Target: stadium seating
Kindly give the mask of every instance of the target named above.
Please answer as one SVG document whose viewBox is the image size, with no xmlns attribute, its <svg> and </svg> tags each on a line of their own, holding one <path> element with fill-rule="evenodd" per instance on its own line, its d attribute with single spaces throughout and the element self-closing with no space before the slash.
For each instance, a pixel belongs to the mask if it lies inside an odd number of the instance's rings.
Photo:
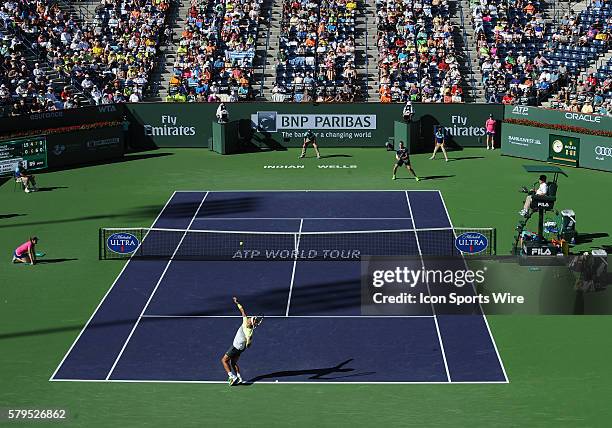
<svg viewBox="0 0 612 428">
<path fill-rule="evenodd" d="M 66 91 L 62 91 L 63 99 L 56 92 L 56 88 L 50 85 L 50 81 L 42 67 L 45 63 L 46 58 L 34 43 L 36 35 L 43 32 L 41 28 L 44 23 L 41 19 L 40 11 L 42 7 L 49 22 L 71 24 L 63 16 L 58 8 L 44 2 L 32 3 L 23 1 L 19 2 L 6 2 L 0 6 L 0 116 L 16 115 L 57 109 L 72 106 L 73 102 Z"/>
<path fill-rule="evenodd" d="M 486 101 L 494 103 L 516 103 L 533 105 L 551 91 L 551 85 L 555 83 L 558 77 L 555 73 L 551 73 L 547 67 L 551 62 L 545 46 L 551 28 L 546 24 L 541 1 L 518 0 L 509 7 L 509 3 L 502 0 L 472 2 L 472 17 L 477 36 L 477 54 L 482 70 Z"/>
<path fill-rule="evenodd" d="M 585 72 L 595 62 L 610 49 L 612 38 L 611 34 L 612 24 L 612 7 L 609 1 L 596 0 L 577 16 L 565 15 L 560 19 L 559 25 L 560 29 L 553 37 L 557 51 L 552 54 L 552 66 L 559 66 L 565 63 L 570 71 L 569 76 L 551 102 L 550 107 L 586 113 L 610 114 L 612 110 L 612 60 L 605 61 L 593 72 Z"/>
<path fill-rule="evenodd" d="M 478 35 L 477 47 L 483 75 L 487 101 L 497 103 L 539 105 L 560 89 L 572 91 L 567 85 L 579 86 L 583 83 L 577 78 L 586 68 L 609 48 L 609 29 L 602 24 L 610 17 L 605 7 L 594 10 L 592 5 L 578 15 L 566 14 L 552 25 L 547 25 L 542 10 L 543 2 L 518 0 L 509 10 L 505 1 L 495 0 L 491 2 L 473 2 L 472 7 L 472 19 Z"/>
<path fill-rule="evenodd" d="M 357 77 L 355 66 L 355 18 L 358 6 L 354 0 L 327 0 L 320 2 L 309 0 L 283 0 L 283 13 L 276 68 L 276 82 L 272 91 L 273 101 L 316 102 L 350 102 L 361 97 L 356 81 Z"/>
<path fill-rule="evenodd" d="M 180 39 L 166 41 L 177 52 L 168 83 L 168 101 L 213 102 L 234 102 L 265 98 L 278 102 L 350 102 L 364 100 L 359 81 L 376 77 L 357 74 L 356 50 L 365 48 L 367 34 L 356 32 L 356 18 L 375 10 L 377 35 L 370 34 L 377 60 L 379 102 L 463 102 L 464 81 L 457 58 L 452 17 L 457 17 L 457 7 L 450 11 L 448 0 L 270 0 L 191 0 Z M 0 4 L 0 116 L 14 115 L 95 104 L 138 102 L 147 97 L 163 36 L 169 23 L 169 9 L 177 0 L 101 0 L 92 19 L 75 19 L 55 0 L 8 0 Z M 476 38 L 465 49 L 475 51 L 482 71 L 485 100 L 492 103 L 542 105 L 574 111 L 612 114 L 612 60 L 606 55 L 612 46 L 612 0 L 593 0 L 579 13 L 564 11 L 554 17 L 546 15 L 547 0 L 470 0 L 470 14 Z M 254 66 L 259 32 L 267 28 L 270 7 L 280 11 L 279 48 L 270 52 L 277 60 L 258 67 Z M 273 86 L 267 93 L 261 93 L 265 72 L 272 72 Z"/>
<path fill-rule="evenodd" d="M 207 0 L 191 6 L 177 52 L 177 57 L 173 69 L 173 76 L 170 82 L 169 101 L 186 101 L 213 102 L 217 101 L 234 102 L 252 99 L 254 95 L 252 83 L 254 74 L 253 61 L 255 54 L 255 46 L 260 16 L 260 2 L 240 0 Z"/>
<path fill-rule="evenodd" d="M 462 78 L 457 61 L 453 37 L 453 27 L 450 22 L 448 5 L 447 1 L 437 2 L 428 1 L 411 3 L 398 0 L 377 0 L 377 17 L 379 58 L 380 102 L 396 102 L 408 100 L 426 102 L 462 102 Z"/>
<path fill-rule="evenodd" d="M 163 33 L 169 0 L 103 0 L 97 9 L 94 22 L 88 23 L 79 23 L 64 14 L 56 2 L 50 0 L 22 1 L 5 2 L 0 15 L 4 29 L 3 43 L 11 43 L 2 68 L 8 69 L 8 81 L 3 83 L 10 94 L 13 110 L 8 114 L 19 114 L 32 111 L 77 107 L 83 100 L 78 99 L 71 86 L 92 102 L 98 104 L 141 101 L 156 61 L 159 35 Z M 43 70 L 43 64 L 53 70 L 58 80 L 67 84 L 59 89 L 49 84 L 48 73 Z M 40 63 L 31 65 L 34 60 Z"/>
</svg>

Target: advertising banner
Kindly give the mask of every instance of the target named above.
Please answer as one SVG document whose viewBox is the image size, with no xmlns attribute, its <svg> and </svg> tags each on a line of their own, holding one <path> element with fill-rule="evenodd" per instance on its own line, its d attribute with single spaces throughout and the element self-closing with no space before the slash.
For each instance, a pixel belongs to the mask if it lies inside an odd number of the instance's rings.
<svg viewBox="0 0 612 428">
<path fill-rule="evenodd" d="M 594 130 L 608 129 L 612 129 L 612 118 L 600 115 L 580 113 L 524 106 L 505 106 L 504 119 L 523 119 L 550 124 L 561 124 L 581 127 Z"/>
<path fill-rule="evenodd" d="M 572 136 L 549 134 L 549 156 L 548 160 L 551 162 L 574 167 L 578 166 L 580 139 Z"/>
<path fill-rule="evenodd" d="M 585 136 L 581 139 L 579 161 L 581 167 L 584 167 L 612 172 L 612 139 L 603 137 L 591 136 Z"/>
<path fill-rule="evenodd" d="M 66 166 L 92 163 L 122 157 L 124 153 L 124 145 L 123 128 L 120 126 L 77 131 L 66 134 L 52 134 L 47 137 L 48 168 L 61 168 Z"/>
<path fill-rule="evenodd" d="M 383 147 L 389 137 L 393 137 L 394 121 L 402 119 L 403 104 L 383 104 L 365 103 L 353 104 L 259 103 L 227 103 L 230 120 L 250 121 L 250 130 L 241 128 L 241 138 L 250 138 L 254 132 L 257 139 L 282 147 L 298 147 L 302 145 L 305 133 L 310 129 L 314 132 L 320 144 L 329 147 Z M 211 123 L 215 121 L 216 104 L 200 103 L 139 103 L 127 105 L 128 117 L 131 123 L 131 144 L 135 143 L 160 147 L 207 147 L 208 139 L 212 137 Z M 433 143 L 433 127 L 441 125 L 447 128 L 450 146 L 478 146 L 484 144 L 485 122 L 490 113 L 500 122 L 503 114 L 503 107 L 498 105 L 474 104 L 415 104 L 413 124 L 420 140 L 419 145 L 428 151 Z"/>
<path fill-rule="evenodd" d="M 0 136 L 9 134 L 13 132 L 27 130 L 40 130 L 57 128 L 66 126 L 86 124 L 95 122 L 110 121 L 118 121 L 122 120 L 124 110 L 122 105 L 116 105 L 111 104 L 107 105 L 90 106 L 64 110 L 60 110 L 29 114 L 12 117 L 0 118 Z"/>
<path fill-rule="evenodd" d="M 504 123 L 502 129 L 501 148 L 502 154 L 536 160 L 546 161 L 549 156 L 549 133 L 547 129 L 524 126 Z"/>
</svg>

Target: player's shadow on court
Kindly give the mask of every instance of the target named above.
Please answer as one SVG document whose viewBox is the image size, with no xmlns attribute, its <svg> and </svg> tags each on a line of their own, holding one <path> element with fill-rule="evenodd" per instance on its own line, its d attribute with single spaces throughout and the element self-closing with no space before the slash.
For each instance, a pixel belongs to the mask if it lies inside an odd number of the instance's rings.
<svg viewBox="0 0 612 428">
<path fill-rule="evenodd" d="M 428 176 L 420 177 L 420 180 L 424 181 L 435 180 L 450 178 L 455 177 L 455 175 L 431 175 L 433 176 Z"/>
<path fill-rule="evenodd" d="M 336 158 L 352 158 L 352 155 L 344 154 L 329 154 L 327 155 L 321 155 L 321 159 Z"/>
<path fill-rule="evenodd" d="M 467 156 L 463 157 L 453 157 L 449 158 L 449 161 L 459 161 L 466 160 L 481 159 L 485 159 L 485 157 L 481 156 Z"/>
<path fill-rule="evenodd" d="M 48 187 L 42 187 L 38 188 L 37 192 L 48 192 L 53 191 L 59 189 L 66 189 L 69 187 L 63 186 L 52 186 Z"/>
<path fill-rule="evenodd" d="M 436 180 L 450 178 L 455 177 L 455 175 L 434 175 L 430 176 L 422 176 L 420 177 L 420 181 Z M 401 180 L 414 180 L 414 177 L 408 176 L 410 177 L 399 177 L 396 179 Z"/>
<path fill-rule="evenodd" d="M 267 379 L 274 379 L 291 377 L 309 375 L 308 379 L 315 380 L 331 380 L 355 376 L 371 375 L 376 372 L 354 373 L 347 375 L 341 375 L 345 373 L 355 372 L 355 368 L 345 367 L 348 364 L 354 360 L 351 358 L 332 367 L 308 369 L 289 371 L 282 371 L 265 374 L 255 377 L 242 385 L 251 385 L 259 381 Z"/>
</svg>

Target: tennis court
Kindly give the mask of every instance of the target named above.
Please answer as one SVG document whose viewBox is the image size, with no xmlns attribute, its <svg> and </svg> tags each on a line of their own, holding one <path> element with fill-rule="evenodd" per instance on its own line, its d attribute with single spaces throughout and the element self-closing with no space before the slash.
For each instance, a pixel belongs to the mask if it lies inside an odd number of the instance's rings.
<svg viewBox="0 0 612 428">
<path fill-rule="evenodd" d="M 398 238 L 403 248 L 418 256 L 441 253 L 440 243 L 421 229 L 453 227 L 439 191 L 300 191 L 216 192 L 183 191 L 174 193 L 159 214 L 152 227 L 185 231 L 167 235 L 165 251 L 170 252 L 168 260 L 135 258 L 128 262 L 51 377 L 53 381 L 166 382 L 218 383 L 227 381 L 219 360 L 230 345 L 241 319 L 230 298 L 237 295 L 249 313 L 265 313 L 266 320 L 256 333 L 253 347 L 241 357 L 243 375 L 252 382 L 335 383 L 463 383 L 470 382 L 505 383 L 508 379 L 485 318 L 479 315 L 438 315 L 432 306 L 432 313 L 416 316 L 361 316 L 360 261 L 303 260 L 295 257 L 280 261 L 210 259 L 188 260 L 187 256 L 203 234 L 197 231 L 243 232 L 244 249 L 248 249 L 252 239 L 276 240 L 280 235 L 295 240 L 300 249 L 300 239 L 316 233 L 371 232 L 390 230 L 405 230 Z"/>
</svg>

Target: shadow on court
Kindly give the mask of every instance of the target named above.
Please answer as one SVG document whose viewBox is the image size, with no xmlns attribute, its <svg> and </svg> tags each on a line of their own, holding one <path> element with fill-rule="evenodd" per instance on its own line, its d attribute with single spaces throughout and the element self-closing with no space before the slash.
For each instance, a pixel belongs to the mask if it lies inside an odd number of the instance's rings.
<svg viewBox="0 0 612 428">
<path fill-rule="evenodd" d="M 576 239 L 576 244 L 592 243 L 595 239 L 609 237 L 609 234 L 604 232 L 599 232 L 601 233 L 579 233 Z"/>
<path fill-rule="evenodd" d="M 0 214 L 0 219 L 5 219 L 12 218 L 22 216 L 28 215 L 26 214 L 21 214 L 13 213 L 11 214 Z"/>
<path fill-rule="evenodd" d="M 122 157 L 91 162 L 84 164 L 74 165 L 55 168 L 49 168 L 44 171 L 44 173 L 47 173 L 59 171 L 65 171 L 84 168 L 92 167 L 102 165 L 106 165 L 129 162 L 133 161 L 156 158 L 161 157 L 172 156 L 174 153 L 162 152 L 157 153 L 149 153 L 129 154 Z"/>
<path fill-rule="evenodd" d="M 149 218 L 155 218 L 159 213 L 164 205 L 148 205 L 126 211 L 122 213 L 110 213 L 76 217 L 72 217 L 42 221 L 38 221 L 15 223 L 4 225 L 0 225 L 0 228 L 11 227 L 57 224 L 95 220 L 105 220 L 112 221 L 116 219 L 127 220 Z M 164 213 L 164 218 L 192 218 L 195 207 L 193 203 L 177 203 L 168 206 Z M 9 215 L 12 217 L 20 215 Z"/>
<path fill-rule="evenodd" d="M 244 197 L 231 198 L 216 200 L 206 200 L 202 207 L 199 218 L 210 216 L 212 216 L 250 212 L 257 210 L 261 198 L 252 196 Z M 190 210 L 189 215 L 185 217 L 191 218 L 193 215 L 193 210 Z"/>
<path fill-rule="evenodd" d="M 322 154 L 321 159 L 336 158 L 352 158 L 352 156 L 347 154 L 331 154 L 327 155 L 323 155 Z"/>
<path fill-rule="evenodd" d="M 52 186 L 48 187 L 42 187 L 38 188 L 37 192 L 48 192 L 53 191 L 59 189 L 68 189 L 68 187 L 64 186 Z"/>
<path fill-rule="evenodd" d="M 432 176 L 420 176 L 420 181 L 435 180 L 436 180 L 455 177 L 455 175 L 434 175 Z M 409 177 L 398 177 L 397 180 L 415 180 L 415 178 L 411 176 L 407 176 Z"/>
<path fill-rule="evenodd" d="M 481 156 L 466 156 L 464 157 L 449 157 L 449 161 L 457 161 L 468 160 L 481 159 L 485 159 L 485 157 Z"/>
<path fill-rule="evenodd" d="M 61 263 L 70 261 L 74 261 L 79 260 L 76 258 L 58 258 L 54 259 L 41 259 L 37 260 L 37 264 L 50 264 Z"/>
<path fill-rule="evenodd" d="M 298 376 L 311 375 L 307 379 L 318 380 L 331 380 L 359 376 L 370 375 L 376 373 L 374 372 L 353 373 L 349 375 L 342 375 L 340 374 L 354 372 L 355 369 L 345 366 L 354 360 L 351 358 L 332 367 L 285 371 L 274 372 L 257 376 L 242 384 L 242 385 L 247 386 L 266 379 L 272 379 L 285 378 Z"/>
<path fill-rule="evenodd" d="M 338 281 L 314 284 L 301 285 L 293 288 L 293 293 L 291 303 L 291 315 L 320 313 L 349 308 L 359 308 L 361 304 L 360 285 L 360 280 L 357 276 L 354 280 Z M 174 311 L 166 304 L 163 315 L 203 316 L 222 315 L 236 315 L 235 307 L 226 294 L 191 296 L 188 305 L 192 307 L 202 308 L 194 311 Z M 266 314 L 277 313 L 284 314 L 289 290 L 287 286 L 264 290 L 252 294 L 244 293 L 243 299 L 249 302 L 249 312 Z M 177 302 L 174 306 L 180 306 L 181 302 Z"/>
<path fill-rule="evenodd" d="M 420 177 L 421 181 L 436 180 L 450 178 L 455 177 L 455 175 L 434 175 L 432 176 L 428 176 Z"/>
<path fill-rule="evenodd" d="M 298 292 L 294 289 L 292 304 L 292 313 L 308 313 L 347 308 L 361 306 L 359 279 L 351 281 L 315 284 L 306 286 Z M 266 291 L 248 297 L 250 312 L 256 313 L 261 312 L 279 311 L 279 297 L 285 306 L 288 291 L 286 287 Z M 206 315 L 236 315 L 235 307 L 225 294 L 216 296 L 202 296 L 202 301 L 210 305 L 210 309 L 199 311 L 182 311 L 172 312 L 171 315 L 183 316 Z M 72 331 L 79 331 L 83 328 L 83 324 L 76 324 L 66 326 L 6 333 L 0 333 L 0 340 L 42 335 L 61 333 Z M 112 321 L 88 325 L 88 329 L 94 329 L 126 324 L 132 325 L 135 319 L 119 319 Z M 49 263 L 58 263 L 77 259 L 47 259 L 43 261 Z M 38 263 L 43 263 L 40 259 Z"/>
</svg>

